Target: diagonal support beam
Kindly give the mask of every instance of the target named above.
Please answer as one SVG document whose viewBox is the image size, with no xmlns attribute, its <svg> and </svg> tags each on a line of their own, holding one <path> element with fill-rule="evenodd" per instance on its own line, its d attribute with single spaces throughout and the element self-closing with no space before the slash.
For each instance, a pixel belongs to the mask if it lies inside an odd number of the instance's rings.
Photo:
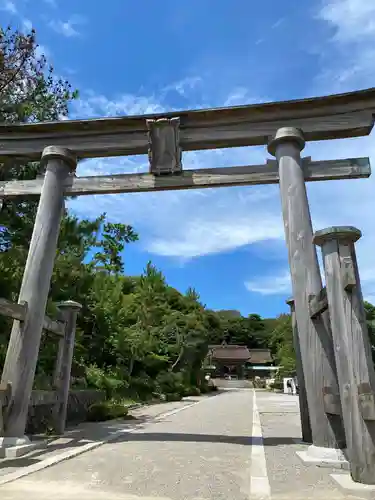
<svg viewBox="0 0 375 500">
<path fill-rule="evenodd" d="M 279 180 L 278 168 L 275 160 L 270 160 L 266 164 L 260 165 L 230 167 L 182 171 L 179 175 L 172 175 L 156 176 L 152 174 L 129 174 L 105 176 L 75 177 L 71 176 L 65 180 L 64 196 L 73 196 L 100 194 L 176 190 L 236 186 L 271 184 L 278 184 Z M 316 181 L 366 178 L 370 176 L 371 170 L 369 158 L 355 158 L 339 160 L 319 161 L 309 161 L 308 157 L 303 162 L 305 181 Z M 38 178 L 33 180 L 0 182 L 0 199 L 33 196 L 39 196 L 43 185 L 43 178 Z"/>
</svg>

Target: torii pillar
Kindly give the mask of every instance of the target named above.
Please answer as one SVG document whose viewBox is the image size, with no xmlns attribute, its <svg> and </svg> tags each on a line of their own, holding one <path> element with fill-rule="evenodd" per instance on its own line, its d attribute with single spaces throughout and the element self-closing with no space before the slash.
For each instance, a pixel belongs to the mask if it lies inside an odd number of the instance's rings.
<svg viewBox="0 0 375 500">
<path fill-rule="evenodd" d="M 40 345 L 44 318 L 54 264 L 61 220 L 64 208 L 64 184 L 69 175 L 75 170 L 77 162 L 75 155 L 68 149 L 50 146 L 45 148 L 42 154 L 42 165 L 46 165 L 46 171 L 28 254 L 18 301 L 26 301 L 28 309 L 25 322 L 14 320 L 2 376 L 2 382 L 11 384 L 11 394 L 6 414 L 5 431 L 5 437 L 0 438 L 0 447 L 4 448 L 21 445 L 26 445 L 30 442 L 24 435 Z"/>
<path fill-rule="evenodd" d="M 345 435 L 340 411 L 341 409 L 335 361 L 329 319 L 326 313 L 315 319 L 311 318 L 309 311 L 309 298 L 318 294 L 322 288 L 322 283 L 315 246 L 313 242 L 313 231 L 300 152 L 305 147 L 305 141 L 301 130 L 291 127 L 285 127 L 278 130 L 268 146 L 268 151 L 277 158 L 279 169 L 279 182 L 286 241 L 287 245 L 298 334 L 303 369 L 305 380 L 313 443 L 309 448 L 306 459 L 313 462 L 325 461 L 338 466 L 346 459 L 341 449 L 345 448 Z M 332 394 L 335 399 L 334 413 L 327 413 L 323 395 L 327 393 Z"/>
</svg>

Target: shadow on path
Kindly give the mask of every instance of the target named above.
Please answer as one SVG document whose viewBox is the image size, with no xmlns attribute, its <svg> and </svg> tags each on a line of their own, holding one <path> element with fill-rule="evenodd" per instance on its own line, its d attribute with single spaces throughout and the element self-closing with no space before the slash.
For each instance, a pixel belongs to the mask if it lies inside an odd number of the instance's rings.
<svg viewBox="0 0 375 500">
<path fill-rule="evenodd" d="M 294 445 L 299 444 L 300 437 L 281 437 L 263 438 L 256 436 L 241 436 L 225 435 L 203 434 L 169 433 L 145 432 L 137 432 L 133 433 L 125 434 L 114 441 L 117 443 L 130 442 L 190 442 L 201 443 L 205 442 L 210 443 L 217 443 L 232 444 L 246 446 L 255 446 L 263 444 L 265 446 Z"/>
</svg>

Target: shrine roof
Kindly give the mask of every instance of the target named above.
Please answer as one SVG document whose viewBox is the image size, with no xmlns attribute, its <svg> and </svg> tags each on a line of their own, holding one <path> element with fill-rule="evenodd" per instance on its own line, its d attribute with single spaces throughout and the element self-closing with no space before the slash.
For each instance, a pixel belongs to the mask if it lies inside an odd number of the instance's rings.
<svg viewBox="0 0 375 500">
<path fill-rule="evenodd" d="M 248 347 L 243 345 L 229 345 L 224 343 L 220 345 L 214 345 L 210 346 L 211 355 L 213 360 L 231 360 L 247 362 L 258 364 L 267 363 L 272 362 L 272 358 L 271 353 L 269 349 L 248 349 Z"/>
</svg>

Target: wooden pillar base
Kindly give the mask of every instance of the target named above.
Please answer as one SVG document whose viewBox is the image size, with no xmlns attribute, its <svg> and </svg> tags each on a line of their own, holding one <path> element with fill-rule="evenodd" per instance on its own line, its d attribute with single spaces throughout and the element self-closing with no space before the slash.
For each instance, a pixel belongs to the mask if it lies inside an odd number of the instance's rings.
<svg viewBox="0 0 375 500">
<path fill-rule="evenodd" d="M 357 499 L 361 498 L 371 500 L 375 500 L 375 485 L 369 485 L 356 482 L 351 478 L 350 474 L 330 474 L 331 478 L 334 480 L 345 495 L 345 496 L 350 495 Z"/>
<path fill-rule="evenodd" d="M 5 458 L 9 459 L 21 457 L 35 450 L 40 448 L 44 448 L 47 444 L 43 441 L 35 442 L 31 442 L 27 436 L 17 438 L 7 437 L 0 437 L 0 459 Z"/>
</svg>

